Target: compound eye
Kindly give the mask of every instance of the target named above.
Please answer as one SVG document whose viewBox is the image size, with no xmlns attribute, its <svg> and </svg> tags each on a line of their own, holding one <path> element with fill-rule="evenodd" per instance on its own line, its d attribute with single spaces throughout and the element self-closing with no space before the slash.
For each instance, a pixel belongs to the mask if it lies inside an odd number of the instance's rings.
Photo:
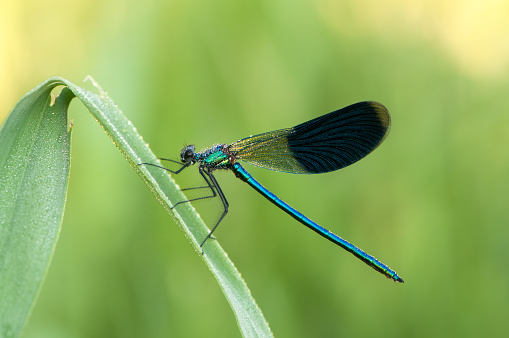
<svg viewBox="0 0 509 338">
<path fill-rule="evenodd" d="M 193 145 L 189 145 L 182 149 L 181 156 L 181 161 L 185 163 L 192 161 L 194 159 L 195 151 L 195 146 Z"/>
</svg>

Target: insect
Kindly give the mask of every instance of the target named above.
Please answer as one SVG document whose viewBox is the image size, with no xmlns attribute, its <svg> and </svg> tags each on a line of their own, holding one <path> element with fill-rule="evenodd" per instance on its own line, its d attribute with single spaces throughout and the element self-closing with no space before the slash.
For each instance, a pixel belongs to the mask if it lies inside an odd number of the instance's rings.
<svg viewBox="0 0 509 338">
<path fill-rule="evenodd" d="M 180 168 L 175 171 L 149 163 L 141 163 L 162 168 L 172 173 L 177 174 L 194 164 L 198 164 L 198 170 L 211 192 L 210 196 L 200 197 L 177 203 L 174 207 L 181 203 L 219 196 L 224 208 L 222 215 L 200 246 L 204 245 L 211 236 L 228 212 L 229 204 L 214 175 L 215 170 L 231 170 L 237 177 L 249 185 L 272 203 L 301 223 L 325 238 L 346 250 L 373 268 L 396 282 L 404 282 L 395 271 L 354 245 L 324 228 L 293 208 L 264 187 L 249 174 L 238 161 L 243 161 L 257 166 L 275 171 L 298 174 L 314 174 L 330 172 L 346 167 L 360 160 L 374 150 L 386 137 L 390 128 L 390 116 L 388 110 L 380 103 L 369 101 L 354 104 L 308 121 L 291 128 L 277 130 L 245 138 L 231 144 L 217 144 L 198 153 L 194 145 L 185 146 L 181 151 L 180 162 L 169 159 L 160 159 L 180 164 Z"/>
</svg>

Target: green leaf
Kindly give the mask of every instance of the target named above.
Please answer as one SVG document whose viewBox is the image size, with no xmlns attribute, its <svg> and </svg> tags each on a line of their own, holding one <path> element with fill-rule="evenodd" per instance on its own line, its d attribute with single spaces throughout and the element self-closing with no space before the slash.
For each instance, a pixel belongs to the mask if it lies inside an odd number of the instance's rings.
<svg viewBox="0 0 509 338">
<path fill-rule="evenodd" d="M 25 96 L 16 106 L 2 125 L 0 132 L 0 297 L 0 337 L 15 337 L 19 336 L 41 286 L 57 241 L 63 216 L 69 174 L 70 154 L 70 133 L 67 129 L 67 107 L 73 96 L 69 90 L 64 90 L 54 104 L 50 107 L 50 93 L 56 83 L 47 83 L 37 87 Z"/>
<path fill-rule="evenodd" d="M 172 210 L 171 205 L 186 199 L 173 180 L 164 170 L 150 166 L 140 166 L 139 162 L 158 163 L 157 159 L 130 122 L 100 87 L 94 82 L 99 91 L 99 95 L 83 89 L 64 79 L 55 77 L 49 79 L 31 92 L 25 98 L 32 94 L 45 100 L 46 106 L 38 110 L 47 110 L 50 90 L 57 85 L 65 85 L 89 110 L 113 141 L 132 167 L 145 182 L 165 209 L 176 221 L 199 255 L 214 275 L 236 316 L 239 327 L 243 335 L 251 337 L 262 336 L 272 336 L 270 329 L 244 281 L 217 241 L 209 241 L 203 254 L 198 244 L 206 237 L 209 231 L 190 203 L 186 203 Z M 24 287 L 12 288 L 21 273 L 11 264 L 3 266 L 4 262 L 8 262 L 15 255 L 13 245 L 7 247 L 3 242 L 13 243 L 21 238 L 31 238 L 38 242 L 40 228 L 46 229 L 47 217 L 43 218 L 37 213 L 30 213 L 30 207 L 27 212 L 34 219 L 39 232 L 22 226 L 27 219 L 21 219 L 21 223 L 14 224 L 7 216 L 16 212 L 11 202 L 0 215 L 0 257 L 0 300 L 0 315 L 9 312 L 15 306 L 21 306 L 17 300 L 21 298 L 26 299 L 22 309 L 8 321 L 0 316 L 0 334 L 8 332 L 18 335 L 31 307 L 41 283 L 50 260 L 57 237 L 58 230 L 44 251 L 45 260 L 41 258 L 39 273 L 34 273 L 22 277 L 27 278 L 32 297 L 20 297 L 19 293 L 26 293 Z M 24 118 L 13 118 L 14 114 L 22 116 L 34 115 L 32 106 L 36 99 L 32 98 L 21 106 L 22 100 L 13 110 L 1 132 L 6 134 L 6 144 L 15 144 L 15 141 L 9 141 L 18 128 L 8 121 Z M 22 189 L 17 186 L 2 186 L 0 192 L 5 190 L 21 204 L 33 193 L 29 189 L 39 188 L 29 184 Z M 23 182 L 18 167 L 10 165 L 0 176 L 0 180 L 11 177 L 16 177 Z M 67 186 L 67 177 L 54 179 L 55 185 Z M 21 133 L 18 138 L 27 143 L 32 133 Z M 18 263 L 35 260 L 32 255 L 25 254 Z M 58 139 L 68 134 L 64 127 L 53 139 Z M 65 187 L 60 207 L 62 213 L 65 199 Z M 55 157 L 62 156 L 62 152 L 52 154 L 43 156 Z M 4 302 L 6 293 L 10 295 L 9 302 Z M 61 212 L 56 227 L 60 226 Z M 14 333 L 14 322 L 19 323 Z M 8 276 L 4 283 L 4 270 Z M 30 167 L 26 161 L 23 167 Z M 62 91 L 66 96 L 70 96 L 66 91 Z M 10 145 L 9 149 L 17 148 Z"/>
</svg>

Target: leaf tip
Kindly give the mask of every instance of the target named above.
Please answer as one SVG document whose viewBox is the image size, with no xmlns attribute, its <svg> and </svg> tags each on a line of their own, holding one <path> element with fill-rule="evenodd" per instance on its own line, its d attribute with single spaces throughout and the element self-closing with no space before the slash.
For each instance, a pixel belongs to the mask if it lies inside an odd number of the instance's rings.
<svg viewBox="0 0 509 338">
<path fill-rule="evenodd" d="M 95 88 L 102 94 L 105 95 L 107 94 L 102 88 L 95 80 L 92 76 L 88 75 L 87 75 L 84 80 L 84 82 L 89 81 L 90 81 Z"/>
</svg>

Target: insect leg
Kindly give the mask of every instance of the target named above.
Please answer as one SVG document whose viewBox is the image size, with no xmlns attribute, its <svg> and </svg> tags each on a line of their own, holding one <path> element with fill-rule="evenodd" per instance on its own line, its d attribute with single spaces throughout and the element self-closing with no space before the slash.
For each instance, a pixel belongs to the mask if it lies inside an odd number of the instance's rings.
<svg viewBox="0 0 509 338">
<path fill-rule="evenodd" d="M 217 181 L 211 171 L 203 171 L 203 173 L 209 177 L 211 181 L 213 186 L 217 192 L 222 202 L 224 209 L 224 210 L 220 218 L 211 231 L 203 241 L 200 246 L 201 248 L 207 240 L 212 237 L 213 232 L 214 232 L 220 223 L 224 218 L 228 212 L 229 204 Z M 202 170 L 200 167 L 200 172 L 202 172 Z M 211 188 L 213 191 L 212 187 Z"/>
</svg>

